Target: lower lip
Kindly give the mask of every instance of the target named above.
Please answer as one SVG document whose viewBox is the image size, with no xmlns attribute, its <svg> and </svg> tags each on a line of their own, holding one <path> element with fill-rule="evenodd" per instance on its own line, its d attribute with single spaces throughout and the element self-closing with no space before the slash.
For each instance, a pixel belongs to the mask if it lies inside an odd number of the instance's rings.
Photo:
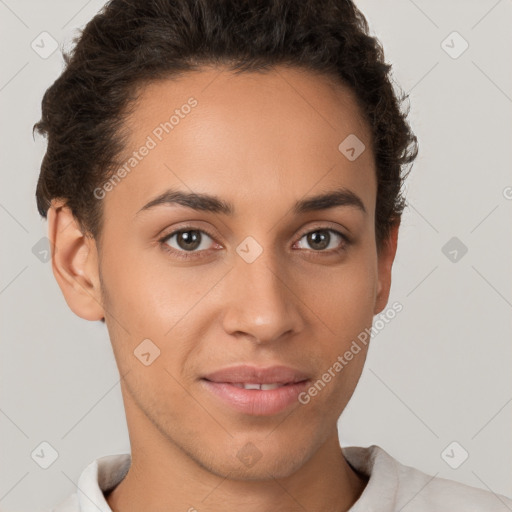
<svg viewBox="0 0 512 512">
<path fill-rule="evenodd" d="M 234 409 L 240 412 L 251 415 L 273 415 L 281 412 L 285 410 L 294 403 L 298 403 L 298 395 L 306 389 L 309 381 L 304 381 L 293 384 L 289 384 L 272 390 L 251 390 L 237 387 L 228 383 L 224 383 L 212 382 L 205 379 L 200 379 L 206 389 L 218 397 L 225 403 Z"/>
</svg>

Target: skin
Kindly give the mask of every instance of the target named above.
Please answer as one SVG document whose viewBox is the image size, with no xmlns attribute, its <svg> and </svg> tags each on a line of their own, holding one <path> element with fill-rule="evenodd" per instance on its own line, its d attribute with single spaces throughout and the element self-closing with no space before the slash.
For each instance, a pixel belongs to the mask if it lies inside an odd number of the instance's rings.
<svg viewBox="0 0 512 512">
<path fill-rule="evenodd" d="M 126 477 L 106 499 L 113 510 L 127 512 L 139 510 L 200 511 L 348 510 L 359 497 L 368 480 L 350 468 L 340 449 L 336 422 L 353 394 L 366 360 L 366 345 L 308 405 L 294 404 L 290 409 L 272 416 L 251 416 L 234 411 L 204 390 L 198 378 L 209 372 L 239 363 L 265 367 L 281 363 L 306 371 L 318 379 L 387 305 L 398 234 L 398 223 L 378 252 L 375 237 L 376 175 L 369 130 L 350 89 L 307 71 L 280 67 L 269 72 L 236 75 L 226 70 L 204 68 L 175 80 L 157 81 L 146 86 L 125 126 L 131 128 L 125 156 L 140 147 L 155 128 L 193 95 L 199 103 L 103 200 L 105 221 L 100 244 L 83 234 L 63 201 L 56 200 L 49 212 L 49 237 L 58 249 L 52 255 L 53 272 L 72 312 L 93 322 L 105 318 L 119 371 L 131 445 L 132 465 Z M 162 205 L 136 214 L 147 203 L 170 187 L 215 195 L 235 205 L 234 216 L 197 211 L 178 205 Z M 367 214 L 351 205 L 296 215 L 290 210 L 297 200 L 342 187 L 360 196 Z M 194 230 L 208 229 L 214 237 L 204 234 L 194 260 L 182 260 L 164 250 L 165 244 L 185 254 L 187 246 L 179 243 L 177 235 L 160 244 L 159 237 L 183 227 L 189 221 Z M 368 148 L 352 163 L 337 148 L 348 134 L 355 134 Z M 145 367 L 133 353 L 143 339 L 150 339 L 160 350 L 160 356 Z M 352 238 L 348 246 L 332 231 L 328 248 L 319 248 L 304 234 L 332 228 Z M 264 249 L 260 256 L 249 265 L 235 249 L 249 235 Z M 262 458 L 249 468 L 236 455 L 248 442 L 256 446 Z"/>
</svg>

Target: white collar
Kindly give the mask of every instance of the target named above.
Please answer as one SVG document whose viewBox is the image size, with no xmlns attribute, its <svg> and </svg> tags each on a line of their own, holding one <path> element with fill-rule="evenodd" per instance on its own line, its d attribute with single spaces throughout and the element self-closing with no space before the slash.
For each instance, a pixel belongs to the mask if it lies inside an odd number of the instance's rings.
<svg viewBox="0 0 512 512">
<path fill-rule="evenodd" d="M 131 454 L 126 453 L 103 456 L 93 461 L 84 469 L 79 478 L 76 492 L 58 507 L 53 512 L 112 512 L 105 498 L 104 494 L 118 485 L 126 475 L 131 464 Z M 359 499 L 350 510 L 350 512 L 371 512 L 373 509 L 370 501 L 374 501 L 375 492 L 377 488 L 380 496 L 380 505 L 379 512 L 392 512 L 394 500 L 393 492 L 397 485 L 397 472 L 395 466 L 395 460 L 376 444 L 369 447 L 342 447 L 342 451 L 349 464 L 359 472 L 370 478 Z M 382 508 L 385 503 L 390 504 Z"/>
</svg>

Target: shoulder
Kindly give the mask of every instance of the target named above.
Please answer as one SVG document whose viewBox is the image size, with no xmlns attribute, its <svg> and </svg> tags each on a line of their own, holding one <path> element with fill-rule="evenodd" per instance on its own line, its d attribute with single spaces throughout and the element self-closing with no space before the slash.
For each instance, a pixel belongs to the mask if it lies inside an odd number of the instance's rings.
<svg viewBox="0 0 512 512">
<path fill-rule="evenodd" d="M 399 494 L 404 502 L 409 502 L 420 510 L 441 512 L 458 510 L 462 507 L 465 512 L 510 512 L 512 508 L 512 499 L 505 496 L 448 479 L 427 474 L 417 469 L 398 463 L 397 467 L 399 480 Z"/>
<path fill-rule="evenodd" d="M 114 488 L 125 476 L 131 464 L 131 454 L 115 454 L 101 457 L 90 462 L 82 472 L 78 480 L 77 487 L 77 491 L 70 495 L 63 501 L 51 510 L 51 512 L 83 512 L 91 510 L 105 512 L 112 512 L 106 501 L 104 494 Z"/>
<path fill-rule="evenodd" d="M 370 511 L 388 512 L 412 510 L 416 512 L 452 512 L 456 510 L 462 510 L 466 512 L 510 512 L 512 508 L 512 499 L 496 493 L 467 485 L 452 480 L 431 475 L 401 463 L 380 447 L 375 444 L 367 448 L 357 447 L 343 448 L 343 452 L 348 462 L 356 469 L 369 476 L 367 485 L 359 499 L 349 512 Z"/>
</svg>

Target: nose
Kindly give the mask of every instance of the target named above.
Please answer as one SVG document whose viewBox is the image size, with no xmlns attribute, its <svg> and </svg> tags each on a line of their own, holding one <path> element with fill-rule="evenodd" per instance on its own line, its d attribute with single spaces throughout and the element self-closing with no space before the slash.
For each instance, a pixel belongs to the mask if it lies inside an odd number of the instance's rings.
<svg viewBox="0 0 512 512">
<path fill-rule="evenodd" d="M 266 249 L 255 261 L 249 263 L 239 256 L 235 258 L 234 267 L 226 277 L 222 296 L 223 304 L 223 327 L 228 334 L 239 337 L 245 336 L 259 344 L 274 342 L 302 331 L 304 320 L 300 312 L 302 303 L 290 272 L 282 265 L 277 264 L 270 251 Z"/>
</svg>

